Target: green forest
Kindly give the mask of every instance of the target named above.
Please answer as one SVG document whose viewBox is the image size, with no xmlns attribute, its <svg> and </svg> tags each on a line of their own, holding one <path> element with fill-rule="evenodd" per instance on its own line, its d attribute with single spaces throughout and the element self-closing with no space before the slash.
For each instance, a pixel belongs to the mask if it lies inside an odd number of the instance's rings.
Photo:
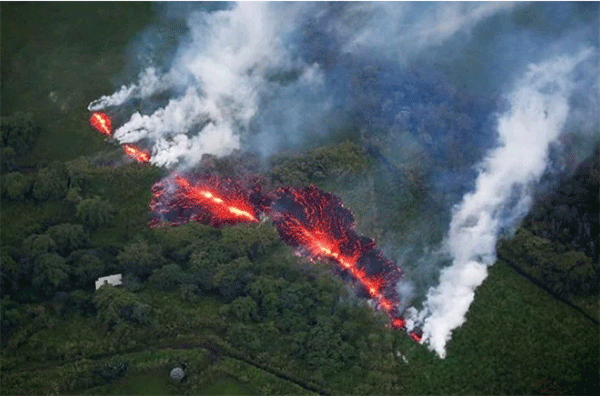
<svg viewBox="0 0 600 396">
<path fill-rule="evenodd" d="M 498 243 L 498 260 L 477 292 L 465 324 L 454 332 L 445 360 L 388 325 L 388 317 L 373 310 L 333 272 L 331 264 L 300 257 L 280 240 L 271 222 L 215 227 L 200 223 L 149 228 L 151 186 L 168 174 L 163 169 L 125 159 L 120 149 L 89 128 L 87 104 L 112 89 L 112 78 L 125 68 L 127 43 L 155 18 L 150 3 L 1 3 L 1 265 L 0 269 L 1 333 L 0 388 L 1 395 L 32 394 L 200 394 L 358 394 L 595 394 L 600 386 L 598 192 L 600 173 L 598 150 L 554 189 L 536 197 L 534 207 L 514 236 Z M 402 194 L 380 192 L 369 175 L 388 172 L 360 143 L 355 129 L 344 125 L 348 139 L 297 154 L 273 158 L 268 171 L 260 173 L 266 187 L 313 184 L 339 195 L 355 214 L 359 232 L 378 238 L 392 229 L 402 243 L 411 240 L 410 230 L 436 203 L 423 181 L 422 168 L 409 161 L 397 164 L 405 181 Z M 256 167 L 257 159 L 236 154 L 211 161 L 211 170 L 227 177 Z M 123 273 L 123 286 L 94 288 L 97 277 Z M 176 366 L 185 366 L 186 378 L 180 382 L 171 381 L 169 371 Z M 437 234 L 444 232 L 433 225 L 427 232 Z M 372 198 L 363 206 L 357 196 Z"/>
</svg>

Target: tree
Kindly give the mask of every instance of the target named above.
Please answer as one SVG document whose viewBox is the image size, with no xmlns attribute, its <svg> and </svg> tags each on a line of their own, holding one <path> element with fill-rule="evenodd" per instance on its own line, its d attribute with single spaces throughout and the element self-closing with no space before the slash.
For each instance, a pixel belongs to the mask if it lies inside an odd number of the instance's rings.
<svg viewBox="0 0 600 396">
<path fill-rule="evenodd" d="M 165 291 L 170 291 L 176 289 L 178 286 L 186 281 L 186 273 L 176 264 L 168 264 L 153 272 L 149 280 L 149 282 L 155 285 L 157 289 Z"/>
<path fill-rule="evenodd" d="M 76 211 L 76 217 L 90 227 L 95 228 L 107 224 L 112 220 L 114 211 L 109 202 L 103 200 L 99 197 L 90 198 L 82 200 L 77 204 Z"/>
<path fill-rule="evenodd" d="M 217 267 L 217 271 L 213 278 L 213 286 L 218 289 L 220 293 L 227 301 L 231 301 L 242 294 L 246 288 L 247 285 L 253 280 L 255 276 L 254 272 L 255 268 L 247 257 L 240 257 L 228 263 L 221 264 Z"/>
<path fill-rule="evenodd" d="M 145 242 L 129 243 L 117 257 L 118 260 L 123 270 L 136 276 L 142 279 L 146 278 L 151 274 L 154 269 L 159 268 L 164 265 L 165 259 L 158 253 L 158 249 L 155 247 L 151 247 Z"/>
<path fill-rule="evenodd" d="M 7 174 L 4 178 L 4 182 L 6 191 L 6 195 L 10 198 L 14 200 L 18 200 L 23 198 L 29 191 L 31 187 L 32 183 L 30 178 L 18 172 L 14 172 Z"/>
<path fill-rule="evenodd" d="M 97 317 L 104 327 L 110 330 L 124 321 L 141 324 L 147 324 L 150 319 L 150 306 L 142 302 L 137 295 L 122 288 L 118 288 L 108 284 L 102 286 L 95 291 L 93 299 L 94 304 L 98 312 Z"/>
<path fill-rule="evenodd" d="M 22 246 L 22 250 L 24 254 L 32 257 L 37 257 L 42 254 L 55 251 L 56 247 L 56 242 L 48 235 L 44 234 L 40 235 L 34 234 L 23 240 Z"/>
<path fill-rule="evenodd" d="M 221 233 L 213 227 L 197 222 L 191 222 L 177 227 L 158 227 L 153 234 L 157 242 L 161 244 L 163 248 L 163 254 L 169 259 L 179 263 L 185 267 L 193 251 L 201 249 L 214 242 L 215 238 Z"/>
<path fill-rule="evenodd" d="M 198 287 L 196 285 L 187 283 L 186 284 L 182 284 L 179 289 L 180 295 L 182 300 L 189 303 L 197 303 L 200 299 L 198 295 L 199 291 Z"/>
<path fill-rule="evenodd" d="M 203 250 L 199 250 L 192 253 L 190 258 L 189 271 L 192 277 L 194 283 L 204 290 L 211 290 L 213 286 L 213 278 L 216 271 L 214 263 L 209 260 L 207 256 L 207 252 Z"/>
<path fill-rule="evenodd" d="M 31 148 L 35 141 L 39 133 L 39 128 L 36 127 L 33 121 L 33 117 L 31 113 L 16 112 L 10 116 L 2 117 L 0 123 L 0 143 L 2 147 L 10 147 L 14 150 L 16 154 L 23 154 Z"/>
<path fill-rule="evenodd" d="M 237 257 L 246 256 L 253 260 L 257 259 L 265 254 L 275 246 L 281 242 L 274 227 L 269 224 L 242 224 L 222 229 L 222 234 L 221 243 L 229 249 L 232 253 L 233 257 Z"/>
<path fill-rule="evenodd" d="M 67 202 L 70 202 L 74 204 L 78 204 L 82 199 L 80 195 L 80 189 L 77 187 L 73 187 L 69 189 L 65 198 Z"/>
<path fill-rule="evenodd" d="M 87 174 L 86 169 L 87 163 L 82 159 L 77 159 L 66 163 L 66 170 L 69 180 L 69 188 L 81 188 L 85 183 L 87 179 Z"/>
<path fill-rule="evenodd" d="M 14 169 L 16 165 L 16 155 L 15 150 L 11 147 L 2 147 L 0 150 L 0 172 L 3 173 L 7 171 L 10 171 Z"/>
<path fill-rule="evenodd" d="M 248 322 L 252 321 L 259 319 L 258 312 L 258 308 L 255 301 L 248 296 L 237 298 L 227 306 L 226 313 L 237 320 L 244 322 Z"/>
<path fill-rule="evenodd" d="M 63 287 L 68 279 L 68 268 L 65 259 L 55 253 L 45 253 L 38 257 L 34 269 L 33 285 L 37 290 L 42 292 L 44 295 L 49 296 L 55 292 L 59 288 Z"/>
<path fill-rule="evenodd" d="M 68 258 L 68 263 L 75 278 L 75 286 L 82 288 L 88 288 L 92 286 L 95 280 L 105 272 L 105 264 L 95 255 L 93 251 L 87 250 L 75 250 Z"/>
<path fill-rule="evenodd" d="M 19 268 L 17 264 L 11 254 L 9 250 L 11 247 L 2 246 L 2 248 L 0 251 L 0 295 L 5 295 L 8 289 L 12 289 L 18 284 L 19 278 Z"/>
<path fill-rule="evenodd" d="M 40 170 L 33 185 L 33 197 L 39 201 L 63 199 L 66 195 L 68 190 L 68 178 L 64 166 L 60 163 L 55 162 L 49 166 Z"/>
<path fill-rule="evenodd" d="M 56 243 L 57 249 L 60 254 L 66 255 L 77 249 L 79 249 L 86 246 L 88 242 L 88 237 L 82 225 L 76 224 L 64 223 L 49 228 L 46 232 Z"/>
<path fill-rule="evenodd" d="M 91 294 L 87 293 L 84 290 L 78 289 L 70 293 L 69 297 L 71 308 L 80 314 L 86 316 L 90 316 L 95 314 L 95 308 L 93 304 Z"/>
</svg>

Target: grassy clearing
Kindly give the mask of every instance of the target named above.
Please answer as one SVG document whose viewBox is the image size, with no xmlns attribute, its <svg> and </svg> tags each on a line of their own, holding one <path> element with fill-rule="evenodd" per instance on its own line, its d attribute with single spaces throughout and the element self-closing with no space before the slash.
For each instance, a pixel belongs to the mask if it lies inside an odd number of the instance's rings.
<svg viewBox="0 0 600 396">
<path fill-rule="evenodd" d="M 107 386 L 96 388 L 84 394 L 112 395 L 175 395 L 179 394 L 175 385 L 169 379 L 167 371 L 153 370 L 144 373 L 117 381 Z"/>
<path fill-rule="evenodd" d="M 197 395 L 248 395 L 253 394 L 246 390 L 244 386 L 236 381 L 231 379 L 224 379 L 216 381 L 212 384 L 207 387 L 200 390 Z"/>
<path fill-rule="evenodd" d="M 550 296 L 499 261 L 490 270 L 489 276 L 476 293 L 475 302 L 471 305 L 465 324 L 455 331 L 447 349 L 447 358 L 442 360 L 423 348 L 410 345 L 410 341 L 403 341 L 405 353 L 409 361 L 400 374 L 409 394 L 537 394 L 541 393 L 574 394 L 588 394 L 598 385 L 599 367 L 599 351 L 598 328 L 580 314 Z"/>
<path fill-rule="evenodd" d="M 2 61 L 1 81 L 2 115 L 8 115 L 16 111 L 31 112 L 37 125 L 41 126 L 42 131 L 35 147 L 26 157 L 21 159 L 22 164 L 31 166 L 54 160 L 67 160 L 97 152 L 107 147 L 102 138 L 89 129 L 87 104 L 100 96 L 112 92 L 115 83 L 114 76 L 122 72 L 125 62 L 126 48 L 132 37 L 152 20 L 151 3 L 119 3 L 97 2 L 89 3 L 67 2 L 44 3 L 3 3 L 1 11 Z"/>
</svg>

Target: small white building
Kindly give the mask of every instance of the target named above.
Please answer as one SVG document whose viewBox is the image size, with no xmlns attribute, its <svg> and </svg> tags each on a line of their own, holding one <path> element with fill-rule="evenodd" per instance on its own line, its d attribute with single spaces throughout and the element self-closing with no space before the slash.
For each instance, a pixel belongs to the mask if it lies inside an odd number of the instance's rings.
<svg viewBox="0 0 600 396">
<path fill-rule="evenodd" d="M 98 278 L 95 282 L 95 290 L 99 289 L 102 285 L 107 284 L 114 285 L 112 286 L 117 286 L 122 284 L 122 274 L 114 274 L 116 275 L 112 275 Z"/>
</svg>

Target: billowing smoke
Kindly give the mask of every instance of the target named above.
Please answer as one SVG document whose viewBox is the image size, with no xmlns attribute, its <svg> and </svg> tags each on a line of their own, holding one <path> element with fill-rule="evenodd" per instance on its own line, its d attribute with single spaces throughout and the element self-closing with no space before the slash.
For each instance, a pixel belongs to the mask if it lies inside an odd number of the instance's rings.
<svg viewBox="0 0 600 396">
<path fill-rule="evenodd" d="M 404 64 L 425 48 L 437 46 L 458 32 L 467 33 L 476 23 L 500 10 L 512 8 L 509 3 L 451 4 L 422 7 L 402 4 L 369 3 L 351 4 L 283 4 L 250 2 L 236 4 L 226 10 L 206 11 L 185 9 L 188 32 L 181 40 L 169 67 L 164 70 L 155 65 L 150 65 L 140 72 L 138 82 L 123 86 L 112 95 L 102 97 L 89 104 L 88 109 L 94 111 L 128 105 L 136 109 L 126 122 L 115 131 L 114 137 L 122 143 L 144 142 L 151 145 L 152 163 L 161 166 L 182 168 L 196 164 L 204 153 L 226 155 L 235 149 L 248 148 L 269 155 L 281 148 L 301 145 L 304 139 L 325 134 L 339 111 L 363 106 L 347 90 L 353 75 L 373 60 Z"/>
<path fill-rule="evenodd" d="M 445 357 L 445 346 L 450 337 L 452 330 L 462 325 L 477 288 L 487 276 L 487 267 L 496 262 L 495 245 L 501 232 L 511 229 L 528 211 L 531 201 L 531 187 L 540 179 L 547 165 L 550 145 L 560 136 L 569 114 L 569 100 L 574 86 L 573 73 L 576 67 L 591 55 L 592 49 L 587 49 L 574 56 L 561 56 L 540 64 L 531 65 L 523 78 L 518 81 L 514 90 L 508 98 L 510 108 L 498 118 L 499 146 L 491 151 L 481 166 L 474 191 L 466 194 L 453 213 L 445 246 L 452 259 L 452 265 L 442 270 L 439 285 L 429 290 L 422 314 L 424 318 L 424 339 L 441 357 Z"/>
<path fill-rule="evenodd" d="M 305 3 L 245 2 L 208 10 L 204 4 L 168 4 L 160 23 L 184 22 L 175 35 L 169 25 L 137 39 L 135 80 L 89 104 L 89 109 L 116 115 L 114 137 L 121 143 L 136 143 L 151 152 L 153 164 L 182 172 L 199 164 L 203 154 L 226 155 L 239 148 L 268 157 L 279 152 L 348 137 L 361 144 L 376 163 L 374 174 L 356 183 L 361 193 L 348 202 L 357 219 L 367 220 L 360 233 L 376 238 L 387 256 L 399 258 L 407 276 L 397 288 L 402 307 L 414 305 L 409 325 L 423 325 L 425 342 L 442 357 L 453 330 L 462 324 L 475 293 L 495 259 L 495 246 L 499 237 L 511 233 L 528 210 L 536 184 L 549 168 L 562 172 L 561 154 L 577 141 L 580 160 L 598 140 L 599 82 L 599 3 L 587 3 L 361 2 Z M 393 216 L 407 201 L 412 201 L 412 221 Z M 585 138 L 568 140 L 574 133 Z"/>
<path fill-rule="evenodd" d="M 115 131 L 114 137 L 123 143 L 150 140 L 152 147 L 152 162 L 158 166 L 193 165 L 206 153 L 224 155 L 241 147 L 242 141 L 249 134 L 250 123 L 257 115 L 263 101 L 268 100 L 279 84 L 275 81 L 278 74 L 295 72 L 297 77 L 293 84 L 300 90 L 307 90 L 320 83 L 318 65 L 306 65 L 286 47 L 284 40 L 293 28 L 298 12 L 295 7 L 278 7 L 263 3 L 240 3 L 230 9 L 211 12 L 197 11 L 190 14 L 187 20 L 189 32 L 180 45 L 168 71 L 161 73 L 153 65 L 142 71 L 138 83 L 123 87 L 111 96 L 105 96 L 91 103 L 88 108 L 96 110 L 119 106 L 134 100 L 164 102 L 148 114 L 137 111 Z"/>
</svg>

